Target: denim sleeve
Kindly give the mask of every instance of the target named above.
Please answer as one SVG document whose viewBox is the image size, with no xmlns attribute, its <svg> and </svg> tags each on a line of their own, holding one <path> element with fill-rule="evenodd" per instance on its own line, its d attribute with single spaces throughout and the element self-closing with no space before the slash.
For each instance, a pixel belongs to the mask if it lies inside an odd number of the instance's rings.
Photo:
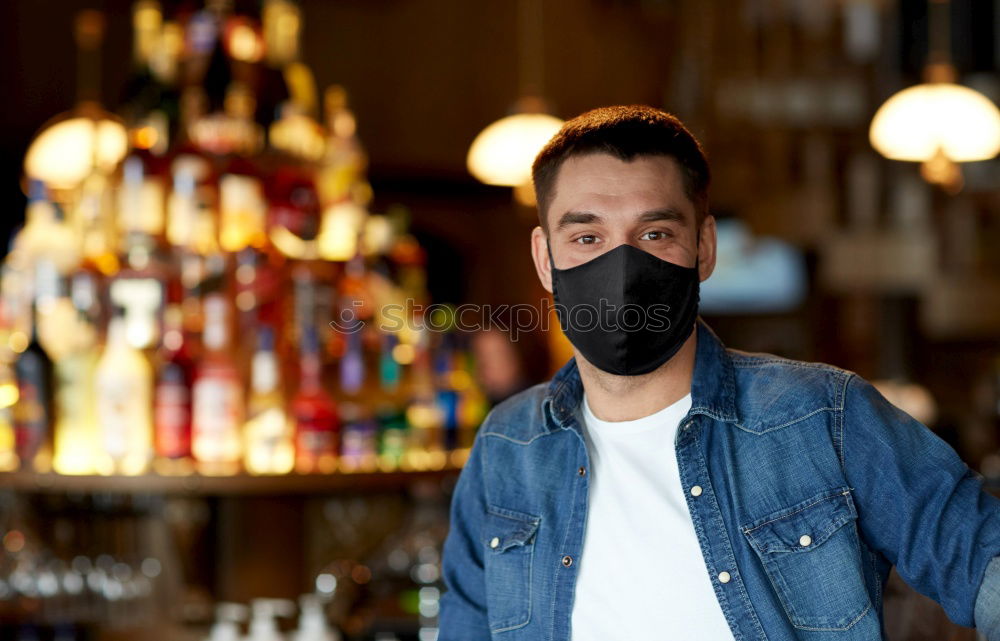
<svg viewBox="0 0 1000 641">
<path fill-rule="evenodd" d="M 450 528 L 443 549 L 443 579 L 447 589 L 440 599 L 439 634 L 438 641 L 469 641 L 488 640 L 491 636 L 487 621 L 485 592 L 483 550 L 479 538 L 481 523 L 486 513 L 482 463 L 484 439 L 477 435 L 468 459 L 461 473 L 452 497 L 450 516 Z"/>
<path fill-rule="evenodd" d="M 976 602 L 975 614 L 976 628 L 988 641 L 1000 641 L 1000 555 L 992 559 L 987 568 Z"/>
<path fill-rule="evenodd" d="M 983 491 L 982 479 L 965 465 L 955 451 L 925 426 L 888 402 L 868 381 L 852 375 L 846 388 L 841 430 L 843 464 L 859 514 L 859 527 L 866 542 L 893 563 L 901 577 L 914 589 L 939 603 L 954 623 L 973 627 L 977 596 L 990 561 L 1000 553 L 1000 500 Z"/>
</svg>

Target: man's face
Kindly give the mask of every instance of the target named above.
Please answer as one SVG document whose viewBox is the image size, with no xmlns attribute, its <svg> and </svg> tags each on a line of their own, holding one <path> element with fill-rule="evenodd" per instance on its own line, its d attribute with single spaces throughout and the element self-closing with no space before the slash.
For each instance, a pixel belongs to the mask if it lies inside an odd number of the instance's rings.
<svg viewBox="0 0 1000 641">
<path fill-rule="evenodd" d="M 555 266 L 560 269 L 575 267 L 623 244 L 628 244 L 675 264 L 692 268 L 697 255 L 700 280 L 706 280 L 714 268 L 716 240 L 714 218 L 707 215 L 699 229 L 694 205 L 685 193 L 680 168 L 673 158 L 665 156 L 641 156 L 627 162 L 608 154 L 590 154 L 567 158 L 560 167 L 546 216 L 549 233 L 547 238 Z M 547 291 L 552 292 L 550 266 L 545 234 L 540 227 L 532 232 L 532 254 L 540 280 Z"/>
</svg>

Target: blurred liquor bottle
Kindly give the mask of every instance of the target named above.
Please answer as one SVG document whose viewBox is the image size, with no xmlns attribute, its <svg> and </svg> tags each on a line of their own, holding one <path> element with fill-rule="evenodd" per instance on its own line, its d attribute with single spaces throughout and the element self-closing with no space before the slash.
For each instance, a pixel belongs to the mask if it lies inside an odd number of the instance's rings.
<svg viewBox="0 0 1000 641">
<path fill-rule="evenodd" d="M 461 448 L 472 448 L 476 432 L 489 411 L 489 403 L 486 394 L 476 379 L 476 364 L 471 349 L 465 347 L 456 354 L 456 366 L 451 376 L 452 386 L 459 392 L 460 398 L 457 414 L 457 439 L 454 447 Z"/>
<path fill-rule="evenodd" d="M 441 335 L 438 346 L 433 355 L 433 365 L 435 386 L 437 391 L 436 398 L 442 417 L 442 438 L 445 449 L 452 449 L 457 446 L 461 396 L 462 378 L 455 365 L 457 352 L 455 343 L 456 339 L 455 335 L 449 332 Z"/>
<path fill-rule="evenodd" d="M 129 340 L 125 312 L 121 307 L 115 307 L 112 319 L 109 323 L 105 349 L 98 362 L 95 376 L 97 419 L 103 438 L 103 451 L 111 460 L 113 471 L 120 474 L 141 474 L 148 470 L 153 454 L 153 369 L 146 356 Z"/>
<path fill-rule="evenodd" d="M 339 403 L 342 425 L 342 457 L 348 466 L 374 470 L 377 462 L 376 447 L 377 428 L 374 419 L 374 403 L 378 395 L 377 384 L 379 373 L 377 367 L 380 342 L 380 331 L 375 322 L 374 313 L 376 305 L 364 256 L 355 250 L 355 255 L 345 263 L 336 288 L 338 304 L 337 317 L 337 344 L 342 346 L 339 365 Z"/>
<path fill-rule="evenodd" d="M 207 99 L 204 91 L 199 85 L 189 85 L 182 91 L 180 123 L 171 165 L 172 189 L 168 201 L 168 216 L 167 237 L 173 251 L 181 285 L 184 328 L 189 335 L 200 335 L 204 328 L 202 297 L 222 287 L 220 270 L 224 271 L 225 260 L 218 242 L 218 195 L 216 176 L 211 157 L 200 148 L 194 135 L 194 127 L 206 113 Z M 192 34 L 188 39 L 198 39 Z"/>
<path fill-rule="evenodd" d="M 70 296 L 75 313 L 75 320 L 61 337 L 65 349 L 55 363 L 55 411 L 53 468 L 60 474 L 80 474 L 107 473 L 111 471 L 110 461 L 104 454 L 100 428 L 97 420 L 95 378 L 98 361 L 99 318 L 98 285 L 92 272 L 84 270 L 74 275 L 70 286 Z"/>
<path fill-rule="evenodd" d="M 202 151 L 217 157 L 227 154 L 231 139 L 227 132 L 226 103 L 226 94 L 234 80 L 232 60 L 227 52 L 225 26 L 230 14 L 230 3 L 222 2 L 206 3 L 205 9 L 196 13 L 188 23 L 188 39 L 191 50 L 190 70 L 193 82 L 203 88 L 205 100 L 204 108 L 199 118 L 190 124 L 189 134 Z"/>
<path fill-rule="evenodd" d="M 172 303 L 167 306 L 165 313 L 164 331 L 157 359 L 156 382 L 154 392 L 155 470 L 162 474 L 186 474 L 192 470 L 191 442 L 192 438 L 192 388 L 194 376 L 194 364 L 190 350 L 190 342 L 184 327 L 182 309 L 178 303 Z"/>
<path fill-rule="evenodd" d="M 37 328 L 38 339 L 53 361 L 57 361 L 74 349 L 72 341 L 67 339 L 75 328 L 78 314 L 70 297 L 68 278 L 59 272 L 55 263 L 47 258 L 39 258 L 34 265 L 34 297 L 36 310 L 35 321 Z M 62 211 L 58 206 L 56 211 Z"/>
<path fill-rule="evenodd" d="M 424 319 L 418 317 L 415 322 L 420 329 L 416 332 L 413 363 L 411 367 L 409 396 L 411 401 L 406 413 L 409 431 L 406 456 L 413 460 L 420 460 L 427 452 L 441 452 L 444 446 L 443 431 L 445 423 L 445 415 L 438 401 L 433 369 L 433 355 L 431 342 L 431 330 L 422 326 Z"/>
<path fill-rule="evenodd" d="M 296 55 L 296 51 L 289 52 L 288 49 L 297 49 L 297 41 L 301 18 L 295 5 L 290 5 L 288 10 L 269 1 L 265 1 L 262 6 L 261 15 L 263 58 L 258 68 L 256 119 L 259 124 L 266 125 L 272 123 L 279 115 L 281 105 L 289 99 L 289 93 L 283 72 L 284 62 L 292 55 Z"/>
<path fill-rule="evenodd" d="M 381 349 L 379 355 L 379 385 L 376 403 L 376 413 L 378 428 L 376 441 L 377 453 L 380 467 L 384 469 L 394 469 L 399 466 L 406 449 L 407 428 L 405 415 L 406 401 L 403 385 L 404 365 L 412 362 L 413 352 L 412 346 L 400 343 L 397 332 L 384 332 L 381 336 Z"/>
<path fill-rule="evenodd" d="M 33 269 L 41 260 L 52 264 L 60 275 L 67 275 L 76 268 L 80 260 L 79 242 L 76 235 L 66 220 L 63 209 L 60 205 L 50 199 L 44 183 L 33 179 L 29 184 L 28 202 L 25 214 L 25 224 L 15 237 L 11 249 L 11 254 L 25 270 L 30 278 L 34 278 Z"/>
<path fill-rule="evenodd" d="M 335 281 L 338 266 L 322 260 L 298 260 L 293 262 L 289 271 L 293 289 L 291 301 L 286 300 L 284 305 L 292 307 L 288 316 L 292 320 L 291 335 L 300 346 L 306 331 L 311 327 L 316 330 L 319 343 L 320 357 L 325 363 L 330 356 L 342 355 L 345 345 L 342 334 L 338 331 L 329 331 L 340 327 L 339 321 L 335 321 L 336 294 Z M 319 335 L 321 329 L 323 334 Z"/>
<path fill-rule="evenodd" d="M 323 155 L 325 146 L 322 128 L 317 121 L 317 93 L 315 80 L 311 70 L 300 57 L 301 14 L 297 3 L 286 0 L 265 0 L 262 11 L 264 50 L 264 64 L 258 68 L 260 105 L 257 120 L 269 124 L 268 135 L 270 147 L 284 158 L 284 164 L 299 166 L 310 171 Z"/>
<path fill-rule="evenodd" d="M 252 120 L 254 99 L 245 85 L 233 85 L 227 98 L 227 107 L 233 131 L 243 132 L 235 136 L 219 180 L 220 246 L 222 250 L 231 254 L 235 261 L 235 303 L 237 311 L 237 325 L 241 335 L 251 335 L 261 323 L 281 328 L 283 322 L 281 281 L 284 277 L 283 268 L 284 258 L 271 244 L 266 230 L 268 203 L 264 190 L 264 176 L 260 168 L 253 160 L 261 150 L 263 139 L 261 128 Z M 252 340 L 245 343 L 250 349 L 239 354 L 242 363 L 252 358 Z"/>
<path fill-rule="evenodd" d="M 191 135 L 191 129 L 204 113 L 206 106 L 204 90 L 197 86 L 187 86 L 181 94 L 178 134 L 172 145 L 173 149 L 170 167 L 172 178 L 172 188 L 167 203 L 167 240 L 174 249 L 206 253 L 198 233 L 202 224 L 199 218 L 199 188 L 213 180 L 211 163 L 207 155 L 202 152 Z M 209 229 L 214 233 L 214 223 Z"/>
<path fill-rule="evenodd" d="M 258 331 L 258 347 L 251 364 L 251 381 L 247 415 L 248 419 L 244 427 L 244 466 L 250 474 L 284 474 L 291 471 L 295 463 L 295 450 L 293 426 L 287 413 L 279 365 L 275 347 L 275 336 L 272 327 L 264 326 Z"/>
<path fill-rule="evenodd" d="M 18 399 L 14 409 L 14 426 L 16 453 L 22 469 L 41 468 L 43 472 L 47 466 L 43 449 L 46 444 L 53 416 L 52 384 L 53 374 L 52 362 L 39 341 L 38 336 L 35 306 L 32 305 L 30 332 L 30 338 L 26 347 L 19 355 L 14 367 L 18 389 Z M 35 457 L 41 455 L 37 461 Z"/>
<path fill-rule="evenodd" d="M 293 418 L 295 422 L 296 452 L 296 471 L 303 473 L 330 473 L 336 468 L 340 431 L 337 405 L 324 388 L 322 372 L 323 367 L 316 326 L 309 326 L 304 329 L 301 344 L 299 383 L 297 392 L 291 404 Z"/>
<path fill-rule="evenodd" d="M 173 277 L 173 265 L 165 259 L 153 237 L 143 234 L 130 236 L 127 246 L 127 253 L 121 270 L 112 278 L 109 288 L 109 295 L 112 305 L 123 308 L 127 339 L 134 347 L 145 350 L 152 350 L 161 341 L 164 308 L 166 301 L 166 290 Z"/>
<path fill-rule="evenodd" d="M 115 226 L 112 182 L 110 177 L 104 169 L 95 163 L 90 172 L 74 193 L 71 219 L 74 232 L 80 247 L 81 263 L 79 270 L 90 275 L 94 279 L 114 274 L 119 268 L 119 259 L 117 253 L 117 234 Z"/>
<path fill-rule="evenodd" d="M 344 332 L 345 349 L 340 361 L 340 384 L 338 405 L 341 424 L 341 459 L 346 466 L 353 468 L 373 469 L 376 464 L 376 428 L 371 407 L 372 395 L 366 385 L 367 373 L 363 336 L 368 329 L 358 320 L 353 326 Z"/>
<path fill-rule="evenodd" d="M 199 471 L 209 475 L 230 475 L 238 472 L 242 453 L 241 432 L 244 408 L 242 383 L 231 352 L 228 300 L 221 294 L 211 294 L 204 299 L 205 327 L 203 337 L 204 353 L 199 364 L 193 387 L 192 449 Z"/>
<path fill-rule="evenodd" d="M 371 189 L 365 177 L 367 158 L 356 136 L 356 119 L 347 104 L 347 94 L 343 87 L 334 85 L 328 88 L 325 94 L 326 126 L 325 150 L 317 175 L 317 189 L 322 209 L 322 214 L 318 239 L 319 252 L 325 260 L 346 261 L 357 255 L 359 237 L 367 216 L 366 207 L 371 199 Z"/>
<path fill-rule="evenodd" d="M 124 86 L 120 102 L 122 114 L 137 146 L 152 155 L 161 156 L 167 151 L 178 124 L 180 95 L 177 86 L 181 49 L 183 45 L 183 31 L 178 23 L 164 20 L 160 3 L 155 0 L 139 0 L 134 3 L 132 16 L 133 38 L 132 70 Z"/>
<path fill-rule="evenodd" d="M 137 235 L 159 239 L 165 234 L 165 209 L 168 169 L 166 161 L 152 152 L 152 145 L 156 143 L 160 134 L 155 134 L 144 126 L 130 130 L 130 150 L 123 161 L 121 183 L 119 189 L 117 221 L 120 245 L 126 253 Z"/>
<path fill-rule="evenodd" d="M 164 20 L 160 3 L 153 0 L 141 0 L 133 5 L 133 54 L 132 70 L 122 95 L 122 112 L 128 129 L 130 149 L 122 163 L 121 182 L 118 191 L 116 226 L 122 267 L 110 286 L 110 298 L 113 304 L 124 307 L 128 341 L 135 347 L 151 352 L 161 341 L 167 287 L 175 277 L 175 267 L 168 245 L 168 196 L 171 184 L 169 151 L 172 140 L 179 135 L 180 114 L 179 67 L 184 38 L 183 30 L 178 23 Z"/>
<path fill-rule="evenodd" d="M 265 57 L 261 72 L 261 115 L 269 123 L 268 134 L 271 153 L 281 161 L 274 173 L 269 190 L 268 232 L 274 245 L 285 255 L 291 258 L 313 260 L 320 257 L 317 240 L 320 230 L 320 199 L 315 188 L 315 173 L 325 148 L 323 130 L 316 120 L 317 102 L 315 80 L 310 69 L 300 58 L 301 15 L 297 3 L 286 0 L 265 0 L 262 12 Z"/>
<path fill-rule="evenodd" d="M 8 350 L 3 349 L 4 357 L 0 359 L 0 472 L 8 472 L 16 470 L 19 465 L 14 424 L 14 407 L 18 399 L 18 389 L 16 377 L 8 361 L 10 355 Z"/>
<path fill-rule="evenodd" d="M 173 266 L 164 243 L 165 199 L 166 176 L 160 170 L 166 165 L 159 159 L 155 159 L 139 146 L 135 146 L 123 162 L 122 181 L 119 194 L 118 226 L 121 234 L 122 268 L 113 278 L 109 293 L 112 304 L 123 308 L 128 340 L 133 346 L 142 349 L 152 349 L 159 343 L 162 325 L 162 315 L 166 300 L 166 288 L 172 277 Z"/>
<path fill-rule="evenodd" d="M 8 253 L 0 270 L 0 302 L 2 302 L 3 322 L 0 328 L 0 353 L 8 354 L 8 359 L 11 363 L 27 346 L 33 320 L 32 306 L 34 285 L 32 275 L 33 265 L 29 264 L 23 253 L 16 251 L 15 246 L 19 234 L 15 234 L 8 246 Z"/>
<path fill-rule="evenodd" d="M 356 135 L 356 119 L 348 104 L 348 95 L 344 86 L 334 85 L 327 88 L 324 97 L 324 107 L 326 119 L 326 143 L 318 182 L 321 199 L 324 205 L 334 204 L 359 196 L 353 191 L 366 184 L 365 173 L 367 166 L 367 157 Z M 350 253 L 344 259 L 349 258 L 354 253 Z"/>
<path fill-rule="evenodd" d="M 267 208 L 260 174 L 250 158 L 259 153 L 263 145 L 263 132 L 253 119 L 255 99 L 248 85 L 234 82 L 227 90 L 225 102 L 224 121 L 225 125 L 217 135 L 215 151 L 223 155 L 219 163 L 223 165 L 219 182 L 220 231 L 219 238 L 221 249 L 228 252 L 236 252 L 248 247 L 262 247 L 266 239 L 265 220 Z"/>
</svg>

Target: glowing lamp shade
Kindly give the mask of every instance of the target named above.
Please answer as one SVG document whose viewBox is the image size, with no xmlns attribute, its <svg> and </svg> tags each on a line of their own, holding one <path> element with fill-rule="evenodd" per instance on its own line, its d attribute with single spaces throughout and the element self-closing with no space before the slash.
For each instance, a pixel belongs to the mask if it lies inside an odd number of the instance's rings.
<svg viewBox="0 0 1000 641">
<path fill-rule="evenodd" d="M 75 187 L 89 174 L 94 164 L 105 170 L 111 170 L 126 155 L 128 142 L 125 128 L 121 123 L 108 119 L 97 119 L 81 116 L 61 120 L 44 128 L 31 143 L 25 158 L 25 172 L 29 177 L 42 180 L 52 188 L 67 189 Z"/>
<path fill-rule="evenodd" d="M 915 85 L 893 95 L 876 112 L 871 125 L 869 135 L 872 146 L 885 157 L 895 160 L 926 162 L 941 154 L 953 162 L 967 162 L 991 159 L 1000 152 L 1000 112 L 989 98 L 965 86 L 946 82 Z"/>
<path fill-rule="evenodd" d="M 473 141 L 466 159 L 469 172 L 484 184 L 517 187 L 531 183 L 531 166 L 536 155 L 559 129 L 564 122 L 560 119 L 547 114 L 533 113 L 508 116 L 489 125 Z"/>
</svg>

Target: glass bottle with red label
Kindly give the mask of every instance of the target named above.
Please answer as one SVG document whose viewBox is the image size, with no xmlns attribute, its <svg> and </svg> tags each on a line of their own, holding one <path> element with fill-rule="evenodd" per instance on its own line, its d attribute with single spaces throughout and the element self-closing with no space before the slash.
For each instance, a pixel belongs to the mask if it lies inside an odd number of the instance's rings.
<svg viewBox="0 0 1000 641">
<path fill-rule="evenodd" d="M 316 328 L 308 325 L 304 330 L 301 344 L 300 379 L 297 393 L 292 403 L 292 412 L 295 423 L 296 449 L 296 471 L 303 473 L 330 473 L 336 468 L 340 427 L 336 404 L 324 388 L 322 377 L 322 362 Z"/>
<path fill-rule="evenodd" d="M 187 473 L 191 468 L 192 390 L 194 367 L 183 325 L 183 313 L 179 304 L 173 303 L 168 306 L 165 313 L 165 325 L 159 357 L 159 362 L 154 393 L 154 420 L 156 463 L 157 471 L 164 474 Z"/>
<path fill-rule="evenodd" d="M 238 472 L 242 453 L 240 430 L 243 422 L 243 392 L 242 383 L 230 349 L 229 311 L 228 302 L 222 294 L 211 294 L 205 298 L 203 309 L 205 325 L 203 336 L 204 354 L 198 366 L 192 393 L 192 450 L 199 472 L 208 475 L 230 475 Z"/>
</svg>

